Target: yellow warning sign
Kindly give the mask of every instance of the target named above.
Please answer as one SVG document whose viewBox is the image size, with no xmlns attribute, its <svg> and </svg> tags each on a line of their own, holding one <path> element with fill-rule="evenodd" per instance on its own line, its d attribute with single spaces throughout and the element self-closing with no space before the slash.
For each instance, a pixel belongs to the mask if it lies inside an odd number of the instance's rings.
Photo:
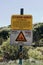
<svg viewBox="0 0 43 65">
<path fill-rule="evenodd" d="M 13 15 L 11 18 L 11 29 L 14 30 L 32 30 L 32 15 Z"/>
<path fill-rule="evenodd" d="M 21 31 L 15 41 L 22 41 L 26 42 L 27 41 L 23 33 L 21 32 L 23 31 Z"/>
</svg>

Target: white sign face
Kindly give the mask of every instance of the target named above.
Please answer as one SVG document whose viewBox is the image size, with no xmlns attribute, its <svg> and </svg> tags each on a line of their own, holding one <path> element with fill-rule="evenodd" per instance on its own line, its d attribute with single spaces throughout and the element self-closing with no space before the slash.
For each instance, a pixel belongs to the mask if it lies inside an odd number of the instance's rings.
<svg viewBox="0 0 43 65">
<path fill-rule="evenodd" d="M 29 30 L 13 30 L 11 31 L 10 40 L 10 44 L 14 44 L 13 45 L 17 44 L 18 46 L 18 44 L 21 45 L 32 45 L 32 29 L 31 31 Z"/>
</svg>

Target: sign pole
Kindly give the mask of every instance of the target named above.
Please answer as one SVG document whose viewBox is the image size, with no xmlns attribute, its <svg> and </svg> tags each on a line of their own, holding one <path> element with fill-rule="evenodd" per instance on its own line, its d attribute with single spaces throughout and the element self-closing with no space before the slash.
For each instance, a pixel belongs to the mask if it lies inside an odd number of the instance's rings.
<svg viewBox="0 0 43 65">
<path fill-rule="evenodd" d="M 21 54 L 22 56 L 22 45 L 20 45 L 19 51 L 19 55 Z M 22 57 L 20 56 L 19 61 L 19 65 L 22 65 Z M 20 13 L 20 15 L 23 15 L 23 8 L 21 8 Z"/>
<path fill-rule="evenodd" d="M 20 45 L 19 53 L 19 65 L 22 65 L 22 57 L 20 55 L 22 55 L 22 45 Z"/>
</svg>

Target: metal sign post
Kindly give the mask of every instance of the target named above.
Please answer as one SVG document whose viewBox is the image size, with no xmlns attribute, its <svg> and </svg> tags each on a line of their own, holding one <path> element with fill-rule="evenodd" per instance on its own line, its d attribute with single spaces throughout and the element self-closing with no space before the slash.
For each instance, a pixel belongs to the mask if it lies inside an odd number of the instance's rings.
<svg viewBox="0 0 43 65">
<path fill-rule="evenodd" d="M 21 53 L 22 56 L 22 45 L 20 45 L 19 53 Z M 20 56 L 19 60 L 19 64 L 22 65 L 22 58 Z M 23 8 L 21 8 L 20 13 L 22 16 L 23 14 Z M 21 54 L 19 54 L 19 55 L 20 55 Z"/>
<path fill-rule="evenodd" d="M 22 45 L 20 45 L 19 52 L 19 65 L 22 65 L 22 56 L 21 58 L 22 52 Z"/>
<path fill-rule="evenodd" d="M 20 13 L 20 15 L 12 15 L 11 20 L 11 29 L 10 42 L 11 45 L 19 45 L 19 65 L 22 65 L 22 61 L 23 57 L 22 58 L 23 54 L 23 51 L 22 53 L 23 49 L 23 45 L 29 46 L 32 45 L 32 15 L 23 15 L 23 8 L 21 8 Z"/>
</svg>

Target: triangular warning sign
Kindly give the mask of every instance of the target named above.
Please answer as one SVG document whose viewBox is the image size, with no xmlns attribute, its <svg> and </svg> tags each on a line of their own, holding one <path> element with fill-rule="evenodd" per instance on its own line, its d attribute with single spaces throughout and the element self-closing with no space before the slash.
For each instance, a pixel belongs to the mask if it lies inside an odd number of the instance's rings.
<svg viewBox="0 0 43 65">
<path fill-rule="evenodd" d="M 21 31 L 16 39 L 16 41 L 22 41 L 26 42 L 27 41 L 22 31 Z"/>
</svg>

